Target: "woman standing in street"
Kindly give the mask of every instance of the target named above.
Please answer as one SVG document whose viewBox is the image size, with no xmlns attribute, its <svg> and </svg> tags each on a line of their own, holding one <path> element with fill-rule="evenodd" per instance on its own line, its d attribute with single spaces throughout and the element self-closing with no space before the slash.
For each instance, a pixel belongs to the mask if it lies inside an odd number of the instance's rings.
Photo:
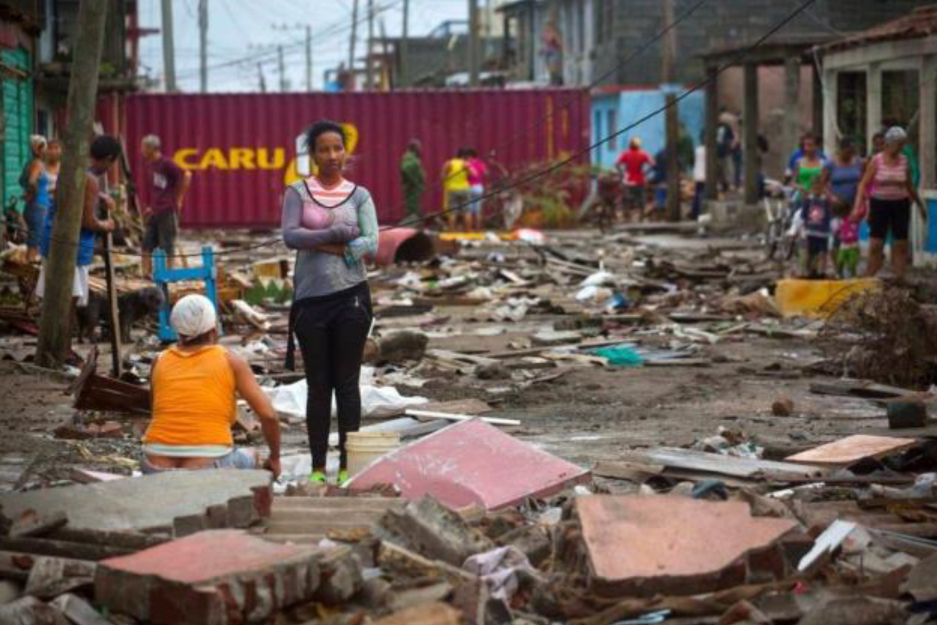
<svg viewBox="0 0 937 625">
<path fill-rule="evenodd" d="M 870 230 L 869 259 L 866 275 L 872 277 L 878 274 L 884 263 L 884 246 L 890 232 L 892 238 L 892 268 L 896 279 L 902 280 L 906 274 L 909 255 L 908 243 L 911 215 L 911 200 L 917 204 L 924 220 L 927 216 L 925 208 L 913 184 L 910 165 L 906 156 L 901 153 L 907 135 L 901 127 L 895 126 L 886 131 L 884 151 L 873 156 L 865 170 L 854 203 L 852 219 L 859 220 L 863 214 L 866 195 L 870 197 L 868 218 Z"/>
<path fill-rule="evenodd" d="M 49 180 L 44 161 L 47 148 L 47 141 L 42 135 L 33 135 L 30 139 L 32 158 L 25 166 L 20 178 L 20 184 L 23 190 L 26 203 L 24 213 L 24 217 L 27 227 L 27 261 L 37 263 L 40 259 L 40 239 L 44 229 L 49 206 Z"/>
<path fill-rule="evenodd" d="M 294 275 L 294 301 L 291 308 L 287 367 L 292 368 L 294 334 L 299 343 L 308 387 L 307 408 L 307 425 L 313 472 L 310 477 L 311 482 L 326 482 L 326 464 L 333 392 L 337 403 L 340 457 L 339 484 L 347 480 L 346 434 L 359 430 L 361 411 L 359 380 L 363 351 L 373 316 L 363 257 L 377 253 L 378 225 L 375 206 L 368 191 L 345 179 L 343 174 L 347 157 L 344 131 L 337 123 L 319 120 L 307 131 L 306 142 L 318 173 L 290 186 L 285 193 L 282 216 L 283 237 L 287 247 L 298 251 Z"/>
<path fill-rule="evenodd" d="M 802 139 L 802 154 L 795 162 L 793 170 L 793 185 L 802 198 L 807 196 L 812 188 L 814 181 L 822 175 L 824 164 L 824 160 L 818 149 L 816 136 L 807 133 Z"/>
</svg>

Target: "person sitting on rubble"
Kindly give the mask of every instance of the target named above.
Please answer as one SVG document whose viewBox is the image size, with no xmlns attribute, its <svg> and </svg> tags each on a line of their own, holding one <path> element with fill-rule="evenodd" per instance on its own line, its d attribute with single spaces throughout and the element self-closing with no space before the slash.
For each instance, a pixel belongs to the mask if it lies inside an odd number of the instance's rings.
<svg viewBox="0 0 937 625">
<path fill-rule="evenodd" d="M 166 470 L 218 468 L 251 469 L 262 467 L 272 472 L 275 480 L 280 474 L 280 433 L 278 417 L 269 399 L 260 388 L 248 363 L 217 344 L 217 318 L 214 304 L 203 295 L 187 295 L 178 301 L 171 312 L 170 323 L 179 337 L 179 343 L 161 353 L 151 367 L 152 420 L 143 438 L 144 460 L 141 467 L 144 474 L 158 473 Z M 235 449 L 231 428 L 237 416 L 237 398 L 239 394 L 260 418 L 262 431 L 270 452 L 265 462 L 261 463 L 258 450 Z"/>
<path fill-rule="evenodd" d="M 306 142 L 317 169 L 316 175 L 293 183 L 284 194 L 282 217 L 283 238 L 287 248 L 298 250 L 294 278 L 294 300 L 291 306 L 286 366 L 293 370 L 294 335 L 300 346 L 308 389 L 306 417 L 312 464 L 311 482 L 325 483 L 333 393 L 337 407 L 340 459 L 338 483 L 348 480 L 346 435 L 358 431 L 361 417 L 360 373 L 365 343 L 373 321 L 371 298 L 364 259 L 377 253 L 379 236 L 376 208 L 369 192 L 344 177 L 347 156 L 345 132 L 339 124 L 324 120 L 314 123 L 307 133 Z"/>
</svg>

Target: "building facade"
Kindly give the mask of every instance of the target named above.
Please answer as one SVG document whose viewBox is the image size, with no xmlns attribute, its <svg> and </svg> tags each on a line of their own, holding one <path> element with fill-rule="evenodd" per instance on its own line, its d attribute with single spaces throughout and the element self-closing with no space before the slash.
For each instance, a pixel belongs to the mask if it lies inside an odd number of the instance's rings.
<svg viewBox="0 0 937 625">
<path fill-rule="evenodd" d="M 518 0 L 501 5 L 505 36 L 511 39 L 509 76 L 517 82 L 554 83 L 575 86 L 598 84 L 656 85 L 662 82 L 663 39 L 652 44 L 632 62 L 621 63 L 665 28 L 664 2 L 660 0 Z M 694 10 L 674 28 L 675 44 L 672 81 L 680 83 L 691 83 L 703 79 L 704 67 L 697 57 L 712 49 L 756 40 L 789 15 L 797 5 L 775 0 L 710 0 L 701 5 L 699 0 L 672 0 L 675 21 Z M 844 32 L 859 31 L 901 16 L 922 5 L 931 4 L 933 0 L 819 0 L 778 32 L 785 37 L 814 36 L 836 36 Z"/>
</svg>

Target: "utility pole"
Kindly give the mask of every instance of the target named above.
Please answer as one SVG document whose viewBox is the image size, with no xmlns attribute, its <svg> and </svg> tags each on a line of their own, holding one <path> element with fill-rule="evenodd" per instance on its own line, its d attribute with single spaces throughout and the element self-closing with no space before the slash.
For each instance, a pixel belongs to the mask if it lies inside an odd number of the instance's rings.
<svg viewBox="0 0 937 625">
<path fill-rule="evenodd" d="M 63 363 L 70 348 L 72 308 L 72 290 L 87 177 L 86 173 L 96 100 L 108 5 L 108 0 L 84 0 L 78 6 L 78 24 L 67 101 L 67 114 L 69 122 L 65 127 L 64 154 L 56 197 L 58 209 L 52 232 L 50 253 L 45 279 L 45 290 L 36 359 L 38 366 L 56 369 Z M 112 332 L 119 332 L 119 328 L 112 328 Z"/>
<path fill-rule="evenodd" d="M 200 91 L 205 94 L 208 90 L 207 47 L 208 15 L 208 0 L 199 0 L 198 11 L 199 41 L 200 73 Z"/>
<path fill-rule="evenodd" d="M 674 28 L 667 32 L 667 37 L 664 43 L 663 58 L 663 74 L 662 79 L 668 90 L 666 97 L 666 154 L 667 164 L 666 169 L 667 201 L 666 205 L 667 219 L 671 221 L 679 221 L 681 217 L 680 196 L 680 181 L 681 175 L 678 149 L 679 139 L 678 103 L 675 93 L 670 92 L 669 84 L 673 82 L 673 66 L 676 47 L 676 33 Z M 664 24 L 666 28 L 673 24 L 674 17 L 673 0 L 664 0 Z"/>
<path fill-rule="evenodd" d="M 166 92 L 171 93 L 177 91 L 174 57 L 173 17 L 172 16 L 172 0 L 161 0 L 161 11 L 163 44 L 162 42 L 163 52 L 164 76 Z"/>
<path fill-rule="evenodd" d="M 479 37 L 479 19 L 478 0 L 469 0 L 469 23 L 468 60 L 470 82 L 470 86 L 474 88 L 479 87 L 480 44 Z"/>
<path fill-rule="evenodd" d="M 409 45 L 408 36 L 409 8 L 409 0 L 403 0 L 402 35 L 400 44 L 399 57 L 399 84 L 403 87 L 408 87 L 409 83 L 407 74 L 408 68 L 408 49 Z"/>
<path fill-rule="evenodd" d="M 352 77 L 354 76 L 355 56 L 355 52 L 357 36 L 358 10 L 358 0 L 353 0 L 352 19 L 349 47 L 348 70 Z"/>
<path fill-rule="evenodd" d="M 267 93 L 267 87 L 265 77 L 262 66 L 258 61 L 257 66 L 259 81 L 259 86 L 261 93 Z"/>
<path fill-rule="evenodd" d="M 287 89 L 283 45 L 278 45 L 278 59 L 279 81 L 279 90 L 284 93 Z"/>
<path fill-rule="evenodd" d="M 374 71 L 372 53 L 372 47 L 374 32 L 374 21 L 373 0 L 368 0 L 367 7 L 367 34 L 366 57 L 366 88 L 371 91 L 374 87 Z"/>
<path fill-rule="evenodd" d="M 313 89 L 313 77 L 312 54 L 312 30 L 311 25 L 306 25 L 306 41 L 305 45 L 306 65 L 306 88 L 307 92 L 311 92 Z"/>
</svg>

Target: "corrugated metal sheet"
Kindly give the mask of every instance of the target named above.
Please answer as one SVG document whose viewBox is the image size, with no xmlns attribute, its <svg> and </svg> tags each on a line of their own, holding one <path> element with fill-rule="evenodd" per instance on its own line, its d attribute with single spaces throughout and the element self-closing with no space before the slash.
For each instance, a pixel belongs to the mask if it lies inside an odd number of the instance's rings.
<svg viewBox="0 0 937 625">
<path fill-rule="evenodd" d="M 402 219 L 404 212 L 399 184 L 399 160 L 410 138 L 419 138 L 423 144 L 423 161 L 429 183 L 424 199 L 424 212 L 441 209 L 440 172 L 443 164 L 460 146 L 471 145 L 483 155 L 495 150 L 494 159 L 511 171 L 525 164 L 554 158 L 587 147 L 589 138 L 589 100 L 586 90 L 550 89 L 545 90 L 408 91 L 391 93 L 281 94 L 133 95 L 127 99 L 126 127 L 131 159 L 139 184 L 143 185 L 139 141 L 151 132 L 162 137 L 165 153 L 192 170 L 195 175 L 181 220 L 184 226 L 201 228 L 266 227 L 278 225 L 282 193 L 295 165 L 296 137 L 315 120 L 325 118 L 344 124 L 352 131 L 353 162 L 347 177 L 372 191 L 382 224 Z"/>
</svg>

